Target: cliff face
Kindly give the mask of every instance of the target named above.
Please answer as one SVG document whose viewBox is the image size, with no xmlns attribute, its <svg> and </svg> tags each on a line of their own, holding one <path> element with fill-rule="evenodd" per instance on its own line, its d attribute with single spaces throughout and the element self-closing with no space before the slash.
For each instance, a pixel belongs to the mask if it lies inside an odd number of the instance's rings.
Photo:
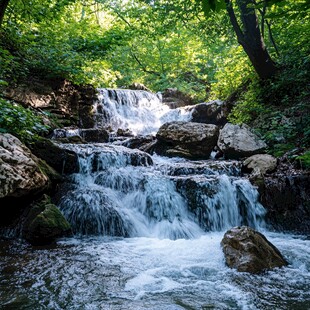
<svg viewBox="0 0 310 310">
<path fill-rule="evenodd" d="M 89 85 L 80 86 L 63 79 L 43 80 L 33 79 L 35 80 L 17 86 L 6 89 L 5 95 L 8 99 L 12 99 L 26 107 L 29 106 L 47 112 L 61 125 L 67 126 L 74 125 L 83 128 L 92 128 L 94 124 L 92 113 L 92 105 L 97 96 L 97 91 L 93 86 Z"/>
</svg>

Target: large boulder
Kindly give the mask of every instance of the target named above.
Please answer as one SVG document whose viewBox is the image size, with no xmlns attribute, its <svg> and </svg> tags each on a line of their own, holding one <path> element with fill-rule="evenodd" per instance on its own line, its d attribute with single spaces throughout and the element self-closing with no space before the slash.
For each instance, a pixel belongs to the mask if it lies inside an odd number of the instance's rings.
<svg viewBox="0 0 310 310">
<path fill-rule="evenodd" d="M 56 206 L 52 204 L 50 198 L 46 195 L 44 195 L 41 200 L 37 202 L 32 205 L 28 214 L 24 222 L 23 229 L 23 237 L 29 242 L 34 245 L 43 245 L 53 243 L 57 238 L 62 237 L 68 235 L 71 231 L 71 227 L 70 225 Z"/>
<path fill-rule="evenodd" d="M 33 143 L 30 147 L 33 154 L 37 156 L 46 161 L 46 163 L 52 167 L 58 172 L 62 174 L 65 173 L 69 174 L 71 173 L 75 173 L 79 171 L 79 167 L 78 158 L 77 154 L 72 151 L 64 149 L 55 144 L 51 141 L 45 138 L 41 138 Z"/>
<path fill-rule="evenodd" d="M 226 232 L 221 242 L 221 245 L 225 256 L 226 264 L 231 268 L 237 269 L 240 272 L 258 273 L 278 267 L 286 266 L 288 264 L 276 247 L 267 240 L 265 236 L 251 228 L 246 226 L 235 227 Z"/>
<path fill-rule="evenodd" d="M 179 156 L 191 159 L 208 159 L 212 150 L 215 147 L 218 136 L 219 130 L 216 125 L 190 122 L 170 122 L 161 126 L 156 136 L 158 140 L 158 143 L 155 150 L 158 154 L 169 156 Z"/>
<path fill-rule="evenodd" d="M 219 100 L 215 100 L 210 102 L 204 103 L 202 103 L 195 105 L 189 109 L 191 112 L 192 117 L 191 121 L 194 122 L 210 124 L 214 124 L 219 126 L 223 126 L 227 121 L 227 112 L 225 107 L 225 103 Z"/>
<path fill-rule="evenodd" d="M 49 178 L 41 171 L 39 163 L 39 159 L 31 153 L 31 151 L 18 139 L 10 134 L 0 134 L 0 198 L 7 197 L 19 197 L 40 192 L 47 188 L 49 184 Z"/>
<path fill-rule="evenodd" d="M 267 173 L 273 172 L 276 169 L 277 165 L 277 159 L 274 157 L 270 155 L 266 154 L 258 154 L 249 157 L 243 161 L 243 171 L 247 172 L 251 172 L 252 175 L 263 175 Z"/>
<path fill-rule="evenodd" d="M 225 158 L 232 159 L 237 159 L 251 156 L 256 154 L 263 153 L 263 152 L 267 146 L 265 142 L 263 141 L 256 135 L 250 130 L 250 127 L 244 124 L 240 125 L 236 125 L 229 123 L 227 123 L 220 132 L 218 142 L 218 146 L 220 150 L 224 153 Z"/>
</svg>

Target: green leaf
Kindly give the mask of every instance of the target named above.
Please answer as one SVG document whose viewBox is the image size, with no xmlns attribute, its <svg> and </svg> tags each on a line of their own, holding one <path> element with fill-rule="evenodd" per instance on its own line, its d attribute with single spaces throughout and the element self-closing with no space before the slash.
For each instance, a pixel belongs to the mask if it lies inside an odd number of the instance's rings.
<svg viewBox="0 0 310 310">
<path fill-rule="evenodd" d="M 196 0 L 201 3 L 203 12 L 204 12 L 205 16 L 209 16 L 211 12 L 218 12 L 226 8 L 226 5 L 224 0 Z"/>
</svg>

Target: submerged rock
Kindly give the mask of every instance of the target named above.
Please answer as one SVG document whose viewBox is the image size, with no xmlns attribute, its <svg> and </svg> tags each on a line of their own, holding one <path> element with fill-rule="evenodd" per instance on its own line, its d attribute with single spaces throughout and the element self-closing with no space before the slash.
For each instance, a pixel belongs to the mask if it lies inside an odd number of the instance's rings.
<svg viewBox="0 0 310 310">
<path fill-rule="evenodd" d="M 226 158 L 231 159 L 237 159 L 250 156 L 261 153 L 264 151 L 267 146 L 259 137 L 250 131 L 250 127 L 244 124 L 240 125 L 234 125 L 230 123 L 227 123 L 220 132 L 218 142 L 218 146 L 223 153 Z"/>
<path fill-rule="evenodd" d="M 87 188 L 83 189 L 79 188 L 68 192 L 61 200 L 59 206 L 67 220 L 69 221 L 75 234 L 86 235 L 94 235 L 117 236 L 128 237 L 130 229 L 119 212 L 120 208 L 109 198 L 108 191 L 102 190 L 91 190 Z"/>
<path fill-rule="evenodd" d="M 285 266 L 288 264 L 276 247 L 267 240 L 265 236 L 251 228 L 246 226 L 235 227 L 226 232 L 221 242 L 221 245 L 225 256 L 226 264 L 231 268 L 237 269 L 240 272 L 259 273 L 273 268 Z"/>
<path fill-rule="evenodd" d="M 217 126 L 212 124 L 206 124 L 190 122 L 182 122 L 172 122 L 164 124 L 159 130 L 156 137 L 157 137 L 158 141 L 155 151 L 159 154 L 169 156 L 179 156 L 194 159 L 208 159 L 212 150 L 215 147 L 218 136 L 218 132 L 219 130 Z"/>
<path fill-rule="evenodd" d="M 41 171 L 39 163 L 39 159 L 31 153 L 31 151 L 18 139 L 10 134 L 0 134 L 0 198 L 7 197 L 20 197 L 40 192 L 47 188 L 49 184 L 49 178 Z"/>
<path fill-rule="evenodd" d="M 43 245 L 52 243 L 58 238 L 67 235 L 72 230 L 70 225 L 59 210 L 55 205 L 51 203 L 50 198 L 45 194 L 42 199 L 38 203 L 33 204 L 25 220 L 23 227 L 23 237 L 29 242 L 34 245 Z"/>
</svg>

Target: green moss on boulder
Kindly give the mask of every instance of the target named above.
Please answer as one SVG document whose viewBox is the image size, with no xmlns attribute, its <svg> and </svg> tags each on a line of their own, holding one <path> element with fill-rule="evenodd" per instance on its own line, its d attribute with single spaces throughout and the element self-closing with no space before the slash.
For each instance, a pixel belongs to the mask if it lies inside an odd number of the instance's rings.
<svg viewBox="0 0 310 310">
<path fill-rule="evenodd" d="M 67 235 L 71 232 L 71 227 L 70 225 L 59 210 L 55 205 L 51 203 L 50 198 L 46 195 L 44 195 L 41 200 L 34 204 L 32 206 L 28 214 L 24 223 L 23 234 L 24 238 L 29 242 L 34 245 L 41 245 L 53 243 L 58 238 Z"/>
</svg>

